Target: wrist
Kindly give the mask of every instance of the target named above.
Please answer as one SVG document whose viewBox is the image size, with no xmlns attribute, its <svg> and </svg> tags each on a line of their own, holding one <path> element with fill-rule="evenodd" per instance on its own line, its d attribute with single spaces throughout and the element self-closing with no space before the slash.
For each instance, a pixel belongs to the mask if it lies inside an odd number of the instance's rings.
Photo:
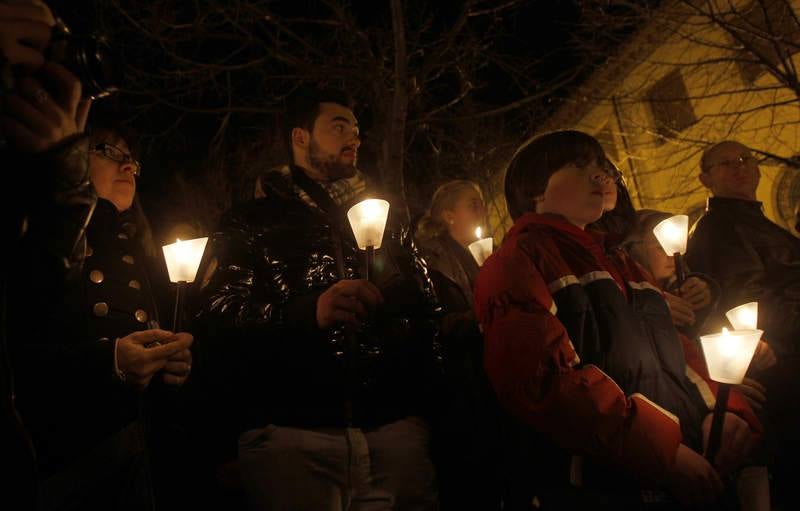
<svg viewBox="0 0 800 511">
<path fill-rule="evenodd" d="M 127 379 L 127 373 L 120 367 L 119 363 L 118 350 L 120 340 L 121 339 L 117 338 L 114 345 L 114 372 L 116 377 L 120 382 L 125 383 Z"/>
</svg>

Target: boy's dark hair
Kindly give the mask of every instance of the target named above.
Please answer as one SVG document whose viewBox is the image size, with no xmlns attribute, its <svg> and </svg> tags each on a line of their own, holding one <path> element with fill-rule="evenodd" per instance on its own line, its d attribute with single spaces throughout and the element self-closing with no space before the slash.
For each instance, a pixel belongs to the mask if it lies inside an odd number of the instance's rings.
<svg viewBox="0 0 800 511">
<path fill-rule="evenodd" d="M 342 90 L 331 88 L 322 88 L 308 86 L 300 89 L 286 99 L 284 117 L 284 132 L 288 153 L 289 161 L 293 162 L 291 131 L 295 128 L 299 127 L 311 132 L 320 111 L 320 103 L 334 103 L 348 108 L 352 110 L 354 106 L 353 100 L 347 93 Z"/>
<path fill-rule="evenodd" d="M 509 212 L 514 221 L 527 212 L 534 211 L 534 199 L 543 193 L 552 174 L 569 163 L 584 165 L 593 161 L 602 162 L 605 156 L 602 146 L 594 137 L 576 130 L 565 130 L 548 133 L 534 138 L 519 149 L 508 166 L 505 178 L 505 195 Z"/>
</svg>

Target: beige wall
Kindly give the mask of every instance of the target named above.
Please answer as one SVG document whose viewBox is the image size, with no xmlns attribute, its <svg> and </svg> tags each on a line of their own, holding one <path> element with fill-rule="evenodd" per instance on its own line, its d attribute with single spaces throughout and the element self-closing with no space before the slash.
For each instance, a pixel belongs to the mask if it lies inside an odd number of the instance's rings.
<svg viewBox="0 0 800 511">
<path fill-rule="evenodd" d="M 608 152 L 618 154 L 618 163 L 625 174 L 636 207 L 659 209 L 676 213 L 689 213 L 704 205 L 707 193 L 697 179 L 700 155 L 706 144 L 725 139 L 735 139 L 758 150 L 784 157 L 800 156 L 800 105 L 794 91 L 780 85 L 772 75 L 765 73 L 753 84 L 746 83 L 736 62 L 724 60 L 731 57 L 731 51 L 712 46 L 731 46 L 723 31 L 688 16 L 679 33 L 652 45 L 652 35 L 647 37 L 651 47 L 646 53 L 641 50 L 642 41 L 634 41 L 627 51 L 621 53 L 605 73 L 601 70 L 552 118 L 544 130 L 575 128 L 597 135 L 604 134 L 614 145 Z M 673 138 L 660 143 L 647 94 L 654 83 L 676 69 L 680 71 L 697 122 L 674 134 Z M 781 225 L 787 225 L 777 206 L 780 198 L 784 206 L 789 199 L 786 190 L 798 169 L 787 169 L 778 161 L 768 159 L 761 164 L 762 177 L 757 196 L 764 203 L 766 215 Z M 800 53 L 794 56 L 795 67 L 800 68 Z M 507 226 L 509 220 L 498 217 L 497 223 Z M 800 14 L 800 0 L 794 0 L 795 10 Z"/>
</svg>

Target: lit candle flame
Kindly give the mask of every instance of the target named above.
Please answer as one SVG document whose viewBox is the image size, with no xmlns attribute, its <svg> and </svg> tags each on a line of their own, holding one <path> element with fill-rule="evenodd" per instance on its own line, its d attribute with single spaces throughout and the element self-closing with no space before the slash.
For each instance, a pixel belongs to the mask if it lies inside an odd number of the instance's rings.
<svg viewBox="0 0 800 511">
<path fill-rule="evenodd" d="M 662 247 L 670 257 L 676 253 L 684 254 L 686 250 L 686 243 L 688 231 L 688 216 L 684 215 L 676 215 L 662 221 L 654 227 L 653 232 Z"/>
<path fill-rule="evenodd" d="M 723 327 L 721 333 L 700 336 L 703 351 L 710 377 L 715 381 L 723 383 L 737 384 L 741 383 L 755 351 L 762 333 L 762 330 L 729 330 Z"/>
<path fill-rule="evenodd" d="M 365 249 L 370 246 L 376 249 L 380 248 L 382 241 L 389 210 L 389 204 L 387 201 L 378 199 L 368 199 L 358 203 L 349 209 L 347 214 L 348 220 L 355 236 L 357 243 L 360 249 Z"/>
<path fill-rule="evenodd" d="M 175 244 L 163 246 L 163 251 L 170 279 L 173 282 L 193 282 L 199 265 L 207 243 L 208 238 L 200 238 L 191 240 L 183 241 L 177 238 Z"/>
<path fill-rule="evenodd" d="M 364 217 L 371 220 L 376 218 L 380 216 L 382 212 L 378 204 L 374 202 L 366 202 L 363 209 L 363 213 Z"/>
<path fill-rule="evenodd" d="M 492 253 L 493 247 L 493 237 L 482 238 L 481 236 L 482 232 L 480 226 L 474 231 L 479 240 L 473 242 L 468 245 L 468 249 L 475 259 L 480 267 Z"/>
<path fill-rule="evenodd" d="M 174 246 L 175 253 L 179 261 L 185 261 L 186 259 L 191 257 L 190 252 L 186 246 L 186 244 L 179 239 L 181 238 L 176 238 L 176 242 Z"/>
<path fill-rule="evenodd" d="M 739 343 L 737 339 L 730 335 L 728 329 L 725 327 L 722 328 L 721 353 L 727 358 L 732 358 L 736 356 Z"/>
<path fill-rule="evenodd" d="M 682 236 L 682 232 L 678 227 L 673 224 L 668 224 L 668 226 L 665 230 L 665 233 L 668 238 L 672 240 L 679 240 Z"/>
</svg>

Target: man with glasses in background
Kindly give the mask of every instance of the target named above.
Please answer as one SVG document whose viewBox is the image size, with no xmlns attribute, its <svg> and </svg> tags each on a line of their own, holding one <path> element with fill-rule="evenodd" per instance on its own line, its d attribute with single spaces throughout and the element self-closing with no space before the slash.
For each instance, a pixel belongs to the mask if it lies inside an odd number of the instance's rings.
<svg viewBox="0 0 800 511">
<path fill-rule="evenodd" d="M 736 306 L 753 301 L 759 302 L 758 327 L 764 331 L 763 339 L 770 344 L 778 359 L 777 364 L 759 373 L 751 370 L 749 374 L 765 384 L 767 399 L 764 411 L 772 451 L 776 458 L 773 468 L 775 479 L 774 490 L 779 498 L 782 490 L 789 491 L 789 464 L 793 462 L 798 442 L 796 433 L 799 423 L 794 400 L 798 394 L 796 373 L 800 368 L 797 357 L 800 350 L 800 240 L 767 218 L 756 196 L 760 175 L 758 161 L 749 148 L 735 141 L 722 141 L 707 148 L 701 157 L 699 180 L 711 193 L 705 213 L 692 228 L 685 261 L 693 270 L 709 275 L 720 284 L 721 294 L 718 309 L 721 322 L 724 312 Z"/>
</svg>

